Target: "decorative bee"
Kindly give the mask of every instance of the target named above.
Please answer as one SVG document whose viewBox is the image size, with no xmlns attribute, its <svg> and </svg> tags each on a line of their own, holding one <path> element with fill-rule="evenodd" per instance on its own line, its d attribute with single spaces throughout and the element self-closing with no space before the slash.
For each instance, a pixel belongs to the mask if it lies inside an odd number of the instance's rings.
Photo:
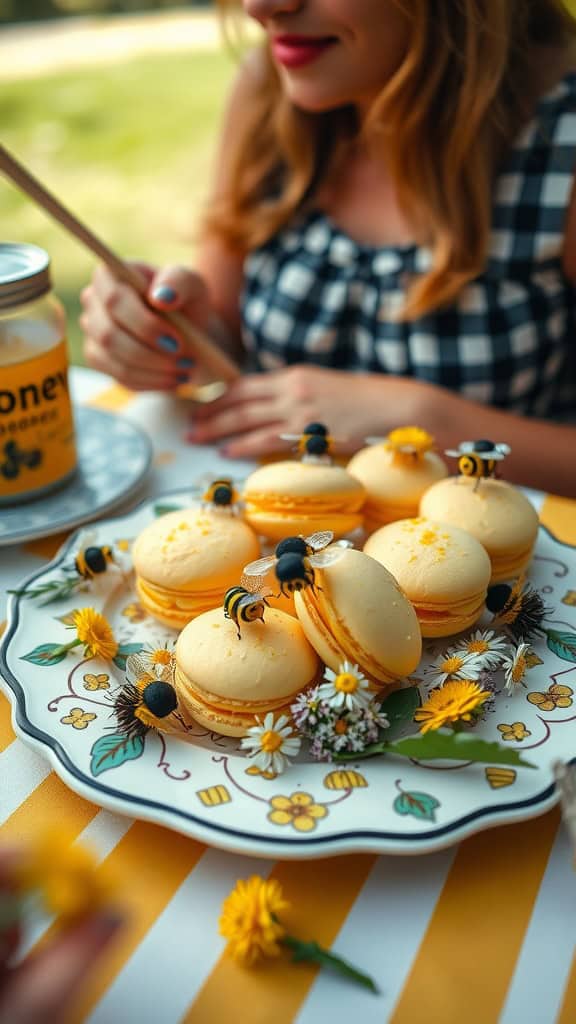
<svg viewBox="0 0 576 1024">
<path fill-rule="evenodd" d="M 341 555 L 344 548 L 352 546 L 348 541 L 333 542 L 333 531 L 319 531 L 307 537 L 295 536 L 283 539 L 276 547 L 274 554 L 250 563 L 245 567 L 241 582 L 247 585 L 255 576 L 260 582 L 272 568 L 280 585 L 280 592 L 287 597 L 309 586 L 314 590 L 316 585 L 315 568 L 322 568 L 335 562 Z"/>
<path fill-rule="evenodd" d="M 251 579 L 248 586 L 240 585 L 234 586 L 228 589 L 224 597 L 224 616 L 236 625 L 238 639 L 241 639 L 240 622 L 248 623 L 258 620 L 264 622 L 264 614 L 265 608 L 268 604 L 267 598 L 272 592 L 261 589 L 259 580 Z"/>
<path fill-rule="evenodd" d="M 300 435 L 282 434 L 280 439 L 296 442 L 296 450 L 300 455 L 303 461 L 329 462 L 333 446 L 334 440 L 329 434 L 327 427 L 323 424 L 315 422 L 307 425 Z"/>
<path fill-rule="evenodd" d="M 542 623 L 545 617 L 551 614 L 551 609 L 546 607 L 539 593 L 522 576 L 517 579 L 512 586 L 504 583 L 489 587 L 486 600 L 486 607 L 494 616 L 491 625 L 502 627 L 517 641 L 529 641 L 545 632 Z"/>
<path fill-rule="evenodd" d="M 177 707 L 177 698 L 175 689 L 172 684 L 148 674 L 133 682 L 127 682 L 113 702 L 120 733 L 131 739 L 142 738 L 151 730 L 162 731 L 162 721 L 170 715 Z"/>
<path fill-rule="evenodd" d="M 460 474 L 467 477 L 476 478 L 476 484 L 474 490 L 476 490 L 482 478 L 490 478 L 496 476 L 497 463 L 510 454 L 511 449 L 507 444 L 501 443 L 497 444 L 489 440 L 463 441 L 456 450 L 446 450 L 444 454 L 458 459 L 458 470 Z"/>
<path fill-rule="evenodd" d="M 240 501 L 240 494 L 235 488 L 231 479 L 227 478 L 212 480 L 202 497 L 202 503 L 206 505 L 210 505 L 219 510 L 227 509 L 225 510 L 233 511 Z"/>
<path fill-rule="evenodd" d="M 85 580 L 91 580 L 97 575 L 104 573 L 115 560 L 112 547 L 107 545 L 103 546 L 98 546 L 90 545 L 81 549 L 74 560 L 74 566 L 78 574 Z"/>
</svg>

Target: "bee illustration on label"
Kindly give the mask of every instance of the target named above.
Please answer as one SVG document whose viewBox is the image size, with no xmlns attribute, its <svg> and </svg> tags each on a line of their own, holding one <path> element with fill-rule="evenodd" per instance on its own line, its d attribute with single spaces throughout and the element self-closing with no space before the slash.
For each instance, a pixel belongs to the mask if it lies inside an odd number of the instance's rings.
<svg viewBox="0 0 576 1024">
<path fill-rule="evenodd" d="M 3 461 L 0 462 L 0 474 L 7 480 L 14 480 L 19 476 L 22 469 L 36 469 L 42 464 L 42 451 L 36 448 L 27 450 L 21 449 L 15 440 L 6 442 L 2 451 Z"/>
<path fill-rule="evenodd" d="M 225 617 L 233 622 L 236 626 L 238 639 L 241 639 L 240 623 L 248 623 L 258 621 L 264 622 L 264 613 L 268 603 L 267 598 L 272 594 L 271 590 L 262 588 L 258 579 L 254 578 L 245 580 L 248 585 L 237 585 L 230 588 L 226 591 L 223 604 Z"/>
<path fill-rule="evenodd" d="M 445 455 L 458 459 L 458 471 L 463 476 L 477 479 L 474 490 L 478 488 L 481 479 L 495 478 L 498 464 L 510 454 L 511 450 L 507 444 L 501 443 L 495 443 L 489 440 L 481 440 L 461 442 L 457 450 L 446 450 Z"/>
<path fill-rule="evenodd" d="M 313 591 L 317 586 L 315 569 L 321 569 L 337 561 L 341 556 L 343 549 L 352 545 L 347 541 L 333 542 L 333 531 L 319 531 L 307 537 L 297 536 L 286 538 L 277 545 L 273 554 L 256 560 L 248 564 L 244 569 L 241 582 L 245 584 L 255 578 L 262 581 L 272 569 L 280 586 L 280 591 L 285 597 L 311 586 Z"/>
</svg>

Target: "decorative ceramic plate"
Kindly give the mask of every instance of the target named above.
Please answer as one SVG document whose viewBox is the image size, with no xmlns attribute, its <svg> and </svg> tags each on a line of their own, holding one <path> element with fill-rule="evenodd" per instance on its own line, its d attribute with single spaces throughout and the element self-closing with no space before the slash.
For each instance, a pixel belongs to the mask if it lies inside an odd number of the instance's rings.
<svg viewBox="0 0 576 1024">
<path fill-rule="evenodd" d="M 561 544 L 542 527 L 530 576 L 551 611 L 546 620 L 547 636 L 535 644 L 536 662 L 526 675 L 527 686 L 510 698 L 502 689 L 496 697 L 496 710 L 474 729 L 479 736 L 518 751 L 534 768 L 441 761 L 426 763 L 392 757 L 380 757 L 339 765 L 314 762 L 303 752 L 281 777 L 265 778 L 245 757 L 237 742 L 211 733 L 197 725 L 185 740 L 149 732 L 143 740 L 125 740 L 118 732 L 110 696 L 125 679 L 125 657 L 145 646 L 171 646 L 176 635 L 146 616 L 136 598 L 129 569 L 131 540 L 158 514 L 189 504 L 196 494 L 178 491 L 146 504 L 129 514 L 98 523 L 90 543 L 113 544 L 126 560 L 123 572 L 115 566 L 65 601 L 41 607 L 30 599 L 12 598 L 9 622 L 0 652 L 0 663 L 18 734 L 46 755 L 65 782 L 89 801 L 138 818 L 147 818 L 208 843 L 242 853 L 287 858 L 302 858 L 357 851 L 403 854 L 423 853 L 451 844 L 480 829 L 538 815 L 557 801 L 550 765 L 557 759 L 574 760 L 576 739 L 576 549 Z M 67 624 L 72 609 L 94 605 L 110 620 L 120 645 L 115 664 L 84 659 L 79 648 L 53 659 L 50 652 L 71 639 Z M 68 541 L 51 565 L 29 579 L 28 584 L 57 580 L 87 538 L 84 530 Z M 447 646 L 428 642 L 417 676 L 424 676 L 427 663 Z"/>
<path fill-rule="evenodd" d="M 153 448 L 148 437 L 128 420 L 88 407 L 75 407 L 75 418 L 79 466 L 75 475 L 64 487 L 45 497 L 19 505 L 0 507 L 0 546 L 19 543 L 65 531 L 96 518 L 111 509 L 133 493 L 141 483 L 150 466 Z"/>
</svg>

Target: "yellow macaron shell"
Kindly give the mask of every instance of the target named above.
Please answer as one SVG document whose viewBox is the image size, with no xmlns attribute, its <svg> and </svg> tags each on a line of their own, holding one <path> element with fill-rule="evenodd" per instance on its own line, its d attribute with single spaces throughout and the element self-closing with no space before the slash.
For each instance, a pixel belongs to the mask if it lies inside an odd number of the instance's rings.
<svg viewBox="0 0 576 1024">
<path fill-rule="evenodd" d="M 137 590 L 143 606 L 161 622 L 174 628 L 182 628 L 193 616 L 222 604 L 223 595 L 229 587 L 238 583 L 244 565 L 258 557 L 260 552 L 258 540 L 252 529 L 239 518 L 227 513 L 193 508 L 166 514 L 147 526 L 138 536 L 132 550 Z"/>
<path fill-rule="evenodd" d="M 364 547 L 366 553 L 380 562 L 392 573 L 414 606 L 424 637 L 442 637 L 463 631 L 475 623 L 484 609 L 486 594 L 491 575 L 491 563 L 485 549 L 472 535 L 457 527 L 420 518 L 413 518 L 389 524 L 379 529 L 369 538 Z"/>
<path fill-rule="evenodd" d="M 297 534 L 309 535 L 319 530 L 332 530 L 336 536 L 342 536 L 363 524 L 361 511 L 365 498 L 364 486 L 340 466 L 293 461 L 283 461 L 261 467 L 247 478 L 244 489 L 245 517 L 256 532 L 274 540 Z"/>
<path fill-rule="evenodd" d="M 223 609 L 218 608 L 200 615 L 184 628 L 177 641 L 175 682 L 178 698 L 191 716 L 211 730 L 230 736 L 241 736 L 269 711 L 289 713 L 289 708 L 297 694 L 318 679 L 321 667 L 317 654 L 307 640 L 299 621 L 294 617 L 273 608 L 266 608 L 264 622 L 241 623 L 241 638 L 238 640 L 236 624 L 224 618 Z"/>
<path fill-rule="evenodd" d="M 345 549 L 337 561 L 321 570 L 316 570 L 316 584 L 314 591 L 309 587 L 295 595 L 296 611 L 308 638 L 326 665 L 337 672 L 344 659 L 356 664 L 378 690 L 413 672 L 419 663 L 421 655 L 421 633 L 416 613 L 394 578 L 381 564 L 362 552 L 354 549 Z"/>
<path fill-rule="evenodd" d="M 538 516 L 532 505 L 520 490 L 504 481 L 488 478 L 479 481 L 463 476 L 449 478 L 436 484 L 425 493 L 420 504 L 420 515 L 429 518 L 458 526 L 472 534 L 483 546 L 489 555 L 492 565 L 491 583 L 501 582 L 512 579 L 523 572 L 531 559 L 538 532 Z"/>
<path fill-rule="evenodd" d="M 439 455 L 432 451 L 426 452 L 418 457 L 401 457 L 385 444 L 374 444 L 359 451 L 349 462 L 346 469 L 365 486 L 367 496 L 364 508 L 365 528 L 371 531 L 386 523 L 417 516 L 420 498 L 428 488 L 448 475 L 448 469 Z"/>
</svg>

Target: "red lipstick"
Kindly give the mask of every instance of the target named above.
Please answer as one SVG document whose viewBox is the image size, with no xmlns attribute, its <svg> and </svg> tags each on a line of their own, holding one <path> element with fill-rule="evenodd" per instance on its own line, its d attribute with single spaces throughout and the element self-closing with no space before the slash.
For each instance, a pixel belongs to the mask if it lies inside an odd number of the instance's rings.
<svg viewBox="0 0 576 1024">
<path fill-rule="evenodd" d="M 271 42 L 272 53 L 276 61 L 288 68 L 296 68 L 304 66 L 319 58 L 336 40 L 332 37 L 311 37 L 296 35 L 283 34 L 274 37 Z"/>
</svg>

